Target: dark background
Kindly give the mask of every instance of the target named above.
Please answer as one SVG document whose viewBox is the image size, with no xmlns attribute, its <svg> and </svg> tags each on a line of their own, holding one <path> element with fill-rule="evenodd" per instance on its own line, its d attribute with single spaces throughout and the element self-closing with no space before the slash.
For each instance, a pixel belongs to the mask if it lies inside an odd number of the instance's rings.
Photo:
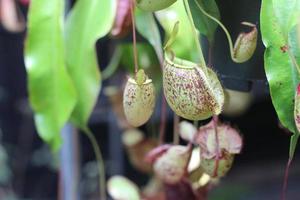
<svg viewBox="0 0 300 200">
<path fill-rule="evenodd" d="M 263 71 L 263 47 L 260 37 L 258 41 L 258 48 L 253 58 L 248 62 L 240 66 L 230 61 L 227 42 L 224 33 L 218 28 L 216 35 L 216 44 L 214 48 L 214 66 L 223 79 L 223 84 L 228 88 L 246 91 L 250 90 L 254 96 L 251 107 L 241 116 L 233 118 L 222 116 L 222 120 L 227 121 L 240 129 L 244 139 L 244 146 L 242 154 L 237 156 L 232 169 L 229 174 L 211 194 L 211 199 L 223 200 L 246 200 L 279 199 L 282 185 L 285 166 L 288 158 L 289 140 L 291 134 L 280 128 L 277 117 L 269 96 Z M 26 74 L 23 59 L 23 50 L 25 33 L 10 33 L 0 27 L 0 111 L 1 145 L 5 150 L 7 158 L 5 164 L 0 162 L 0 177 L 2 172 L 10 178 L 0 183 L 0 198 L 7 199 L 14 199 L 51 200 L 56 199 L 59 192 L 59 178 L 57 168 L 58 156 L 53 156 L 37 135 L 32 118 L 32 113 L 28 104 L 26 85 Z M 115 126 L 113 114 L 109 106 L 107 98 L 102 93 L 99 98 L 99 102 L 92 117 L 90 125 L 95 133 L 100 144 L 106 161 L 107 176 L 115 174 L 124 174 L 140 185 L 146 183 L 147 176 L 135 171 L 129 164 L 120 141 L 120 130 Z M 243 0 L 243 1 L 227 0 L 219 3 L 222 20 L 235 38 L 242 29 L 239 22 L 245 20 L 259 23 L 260 1 Z M 90 198 L 88 194 L 94 192 L 97 178 L 86 174 L 93 165 L 94 156 L 91 145 L 84 135 L 79 134 L 80 148 L 80 164 L 82 170 L 81 179 L 82 200 Z M 290 172 L 288 196 L 290 200 L 296 200 L 300 199 L 299 185 L 300 181 L 300 160 L 298 150 L 296 150 L 296 156 Z M 101 54 L 101 67 L 106 65 L 110 56 L 109 50 L 110 40 L 106 39 L 100 41 L 97 46 L 102 49 Z M 169 115 L 167 127 L 167 136 L 170 141 L 172 133 L 172 122 L 171 115 Z M 158 124 L 159 118 L 153 118 L 154 124 Z M 109 85 L 111 81 L 106 81 L 104 85 Z M 8 168 L 1 168 L 4 164 Z"/>
</svg>

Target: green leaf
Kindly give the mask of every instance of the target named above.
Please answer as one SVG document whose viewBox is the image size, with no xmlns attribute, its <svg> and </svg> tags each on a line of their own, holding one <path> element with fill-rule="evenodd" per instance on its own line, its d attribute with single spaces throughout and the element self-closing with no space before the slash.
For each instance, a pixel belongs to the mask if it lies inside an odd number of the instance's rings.
<svg viewBox="0 0 300 200">
<path fill-rule="evenodd" d="M 116 11 L 116 0 L 92 0 L 88 3 L 84 0 L 78 0 L 73 8 L 67 18 L 65 35 L 66 55 L 66 59 L 67 67 L 75 86 L 75 88 L 78 94 L 78 100 L 71 117 L 72 122 L 81 128 L 85 128 L 95 104 L 101 88 L 101 77 L 98 65 L 96 52 L 95 49 L 95 44 L 98 39 L 105 36 L 110 30 L 113 24 Z"/>
<path fill-rule="evenodd" d="M 62 24 L 64 13 L 64 5 L 62 0 L 32 0 L 31 3 L 28 16 L 28 31 L 25 49 L 25 60 L 28 77 L 29 96 L 32 107 L 35 113 L 34 117 L 38 132 L 42 139 L 46 141 L 51 146 L 53 150 L 58 150 L 62 142 L 60 134 L 61 129 L 68 120 L 76 101 L 76 95 L 70 78 L 66 70 L 64 59 L 63 30 Z"/>
<path fill-rule="evenodd" d="M 294 119 L 294 99 L 297 86 L 300 81 L 299 74 L 293 61 L 295 58 L 295 62 L 300 63 L 299 54 L 299 46 L 296 41 L 297 34 L 295 27 L 282 26 L 282 24 L 278 18 L 280 10 L 278 7 L 276 13 L 271 0 L 263 0 L 262 3 L 260 21 L 261 19 L 261 28 L 262 38 L 266 48 L 264 59 L 265 70 L 269 84 L 272 101 L 278 116 L 283 126 L 287 128 L 295 134 L 298 134 Z M 290 156 L 292 156 L 296 145 L 296 141 L 292 141 L 290 148 Z M 282 3 L 282 11 L 284 14 L 287 5 Z M 297 16 L 294 14 L 290 13 L 290 16 Z M 292 17 L 289 21 L 293 21 Z M 287 37 L 284 33 L 288 33 Z"/>
<path fill-rule="evenodd" d="M 206 16 L 199 10 L 195 1 L 197 1 L 205 11 L 214 17 L 219 20 L 220 19 L 220 15 L 218 7 L 215 1 L 216 0 L 188 0 L 189 2 L 193 18 L 196 27 L 200 32 L 201 34 L 205 35 L 208 39 L 210 43 L 213 43 L 214 38 L 214 34 L 218 25 L 217 23 L 210 19 Z"/>
<path fill-rule="evenodd" d="M 155 49 L 157 56 L 161 62 L 163 60 L 163 56 L 161 39 L 159 30 L 156 22 L 152 13 L 152 12 L 143 11 L 140 9 L 136 8 L 135 14 L 136 22 L 136 27 L 139 33 L 145 38 L 146 38 L 153 47 Z"/>
<path fill-rule="evenodd" d="M 155 15 L 166 33 L 166 37 L 169 38 L 174 26 L 175 22 L 179 21 L 178 33 L 175 41 L 171 48 L 175 52 L 176 56 L 187 60 L 191 60 L 195 62 L 199 62 L 199 55 L 197 54 L 197 50 L 193 33 L 191 25 L 190 25 L 188 17 L 185 11 L 184 5 L 183 1 L 178 1 L 171 6 L 161 11 L 155 12 Z"/>
<path fill-rule="evenodd" d="M 172 32 L 170 34 L 168 40 L 167 38 L 164 46 L 164 50 L 166 50 L 170 49 L 171 45 L 175 42 L 177 34 L 178 34 L 179 26 L 179 21 L 175 22 Z"/>
<path fill-rule="evenodd" d="M 291 29 L 291 28 L 297 24 L 299 18 L 300 10 L 300 1 L 298 0 L 273 0 L 273 5 L 274 13 L 276 17 L 278 24 L 283 32 L 285 37 L 287 37 L 288 33 Z"/>
</svg>

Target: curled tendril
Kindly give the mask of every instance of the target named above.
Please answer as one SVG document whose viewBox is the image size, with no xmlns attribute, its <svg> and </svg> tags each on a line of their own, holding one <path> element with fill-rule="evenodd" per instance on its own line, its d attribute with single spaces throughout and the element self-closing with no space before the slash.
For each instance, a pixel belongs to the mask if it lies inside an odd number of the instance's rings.
<svg viewBox="0 0 300 200">
<path fill-rule="evenodd" d="M 219 20 L 212 16 L 203 9 L 197 0 L 194 0 L 197 6 L 202 13 L 209 18 L 217 23 L 222 28 L 226 35 L 229 45 L 231 57 L 234 62 L 241 63 L 246 61 L 250 59 L 252 56 L 256 48 L 257 40 L 257 29 L 255 25 L 251 23 L 247 22 L 240 23 L 246 26 L 252 27 L 252 31 L 248 33 L 241 33 L 238 37 L 234 46 L 231 37 L 227 29 L 226 28 Z"/>
</svg>

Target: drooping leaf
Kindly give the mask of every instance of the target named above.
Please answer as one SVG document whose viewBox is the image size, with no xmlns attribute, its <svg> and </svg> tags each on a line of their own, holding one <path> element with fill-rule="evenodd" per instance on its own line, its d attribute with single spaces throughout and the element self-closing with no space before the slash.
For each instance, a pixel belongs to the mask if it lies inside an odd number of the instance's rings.
<svg viewBox="0 0 300 200">
<path fill-rule="evenodd" d="M 28 77 L 28 81 L 30 101 L 35 114 L 35 121 L 39 135 L 55 150 L 59 148 L 62 142 L 60 131 L 69 118 L 76 101 L 76 95 L 72 83 L 65 66 L 64 57 L 63 34 L 63 29 L 62 24 L 64 8 L 63 0 L 32 0 L 29 11 L 28 32 L 26 41 L 25 56 L 25 60 Z"/>
<path fill-rule="evenodd" d="M 294 98 L 297 86 L 300 80 L 299 74 L 296 68 L 296 62 L 298 66 L 300 62 L 299 46 L 296 41 L 297 35 L 294 27 L 290 25 L 286 26 L 279 20 L 279 16 L 286 12 L 286 10 L 289 5 L 280 0 L 273 0 L 273 4 L 271 0 L 262 0 L 261 17 L 260 15 L 261 23 L 262 38 L 266 49 L 264 56 L 264 61 L 265 69 L 270 88 L 271 95 L 273 104 L 280 120 L 284 127 L 288 128 L 293 134 L 298 134 L 294 120 Z M 290 147 L 290 156 L 291 158 L 295 149 L 296 142 L 292 141 Z M 289 21 L 294 21 L 297 14 L 289 13 Z M 290 12 L 299 12 L 299 9 L 292 9 Z M 281 8 L 277 7 L 281 1 Z M 299 137 L 292 137 L 292 140 L 294 139 Z"/>
<path fill-rule="evenodd" d="M 106 35 L 110 30 L 114 22 L 114 18 L 116 10 L 116 0 L 93 0 L 87 3 L 85 0 L 78 0 L 68 16 L 66 23 L 65 41 L 66 49 L 66 59 L 67 67 L 75 86 L 75 88 L 78 94 L 78 100 L 71 117 L 72 122 L 84 129 L 86 125 L 97 99 L 101 86 L 101 77 L 97 61 L 97 57 L 95 49 L 95 44 L 98 39 Z"/>
<path fill-rule="evenodd" d="M 161 39 L 159 30 L 154 18 L 152 12 L 143 11 L 137 8 L 136 9 L 135 13 L 136 21 L 136 27 L 139 33 L 148 40 L 151 45 L 152 45 L 156 52 L 157 56 L 161 62 L 163 60 L 163 56 Z"/>
<path fill-rule="evenodd" d="M 171 6 L 163 10 L 154 13 L 166 33 L 167 38 L 169 37 L 173 29 L 174 25 L 175 22 L 179 21 L 178 33 L 176 39 L 176 40 L 172 46 L 172 49 L 176 55 L 176 56 L 189 60 L 193 60 L 194 62 L 198 62 L 199 60 L 199 55 L 197 54 L 197 50 L 193 33 L 191 25 L 190 25 L 188 17 L 185 10 L 183 1 L 178 1 Z"/>
<path fill-rule="evenodd" d="M 218 7 L 215 1 L 216 0 L 189 0 L 190 7 L 195 25 L 198 30 L 199 30 L 201 34 L 205 35 L 208 39 L 210 43 L 212 43 L 214 39 L 214 34 L 218 25 L 217 23 L 210 19 L 206 16 L 199 10 L 195 1 L 197 1 L 202 7 L 205 11 L 214 17 L 219 20 L 220 19 L 220 15 Z"/>
</svg>

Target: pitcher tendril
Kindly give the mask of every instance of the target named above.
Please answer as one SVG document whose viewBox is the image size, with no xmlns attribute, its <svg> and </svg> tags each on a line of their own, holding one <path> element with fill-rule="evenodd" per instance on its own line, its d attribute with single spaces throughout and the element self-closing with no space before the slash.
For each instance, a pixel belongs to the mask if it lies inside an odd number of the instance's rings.
<svg viewBox="0 0 300 200">
<path fill-rule="evenodd" d="M 230 35 L 227 29 L 226 28 L 219 20 L 212 16 L 204 10 L 198 2 L 199 1 L 195 0 L 194 1 L 201 12 L 209 18 L 217 23 L 222 28 L 225 33 L 229 43 L 230 53 L 231 51 L 231 56 L 232 58 L 233 47 L 233 43 Z"/>
<path fill-rule="evenodd" d="M 133 48 L 134 60 L 135 74 L 137 74 L 138 70 L 138 62 L 137 55 L 136 38 L 136 34 L 135 21 L 134 10 L 135 0 L 131 0 L 130 7 L 131 17 L 132 21 L 132 25 L 133 39 Z"/>
<path fill-rule="evenodd" d="M 253 30 L 248 33 L 240 33 L 234 45 L 230 35 L 228 31 L 224 25 L 217 19 L 206 12 L 196 0 L 194 0 L 197 6 L 203 14 L 209 18 L 217 23 L 222 28 L 226 35 L 229 44 L 230 52 L 231 57 L 234 62 L 238 63 L 242 63 L 250 59 L 254 53 L 257 43 L 257 30 L 256 25 L 248 22 L 243 22 L 240 24 L 253 28 L 251 29 Z"/>
<path fill-rule="evenodd" d="M 98 167 L 98 171 L 99 175 L 98 174 L 99 179 L 99 183 L 100 193 L 101 200 L 106 200 L 106 180 L 105 176 L 106 172 L 105 171 L 105 167 L 103 157 L 99 146 L 95 137 L 89 128 L 84 128 L 84 132 L 88 138 L 92 145 L 95 155 Z"/>
</svg>

